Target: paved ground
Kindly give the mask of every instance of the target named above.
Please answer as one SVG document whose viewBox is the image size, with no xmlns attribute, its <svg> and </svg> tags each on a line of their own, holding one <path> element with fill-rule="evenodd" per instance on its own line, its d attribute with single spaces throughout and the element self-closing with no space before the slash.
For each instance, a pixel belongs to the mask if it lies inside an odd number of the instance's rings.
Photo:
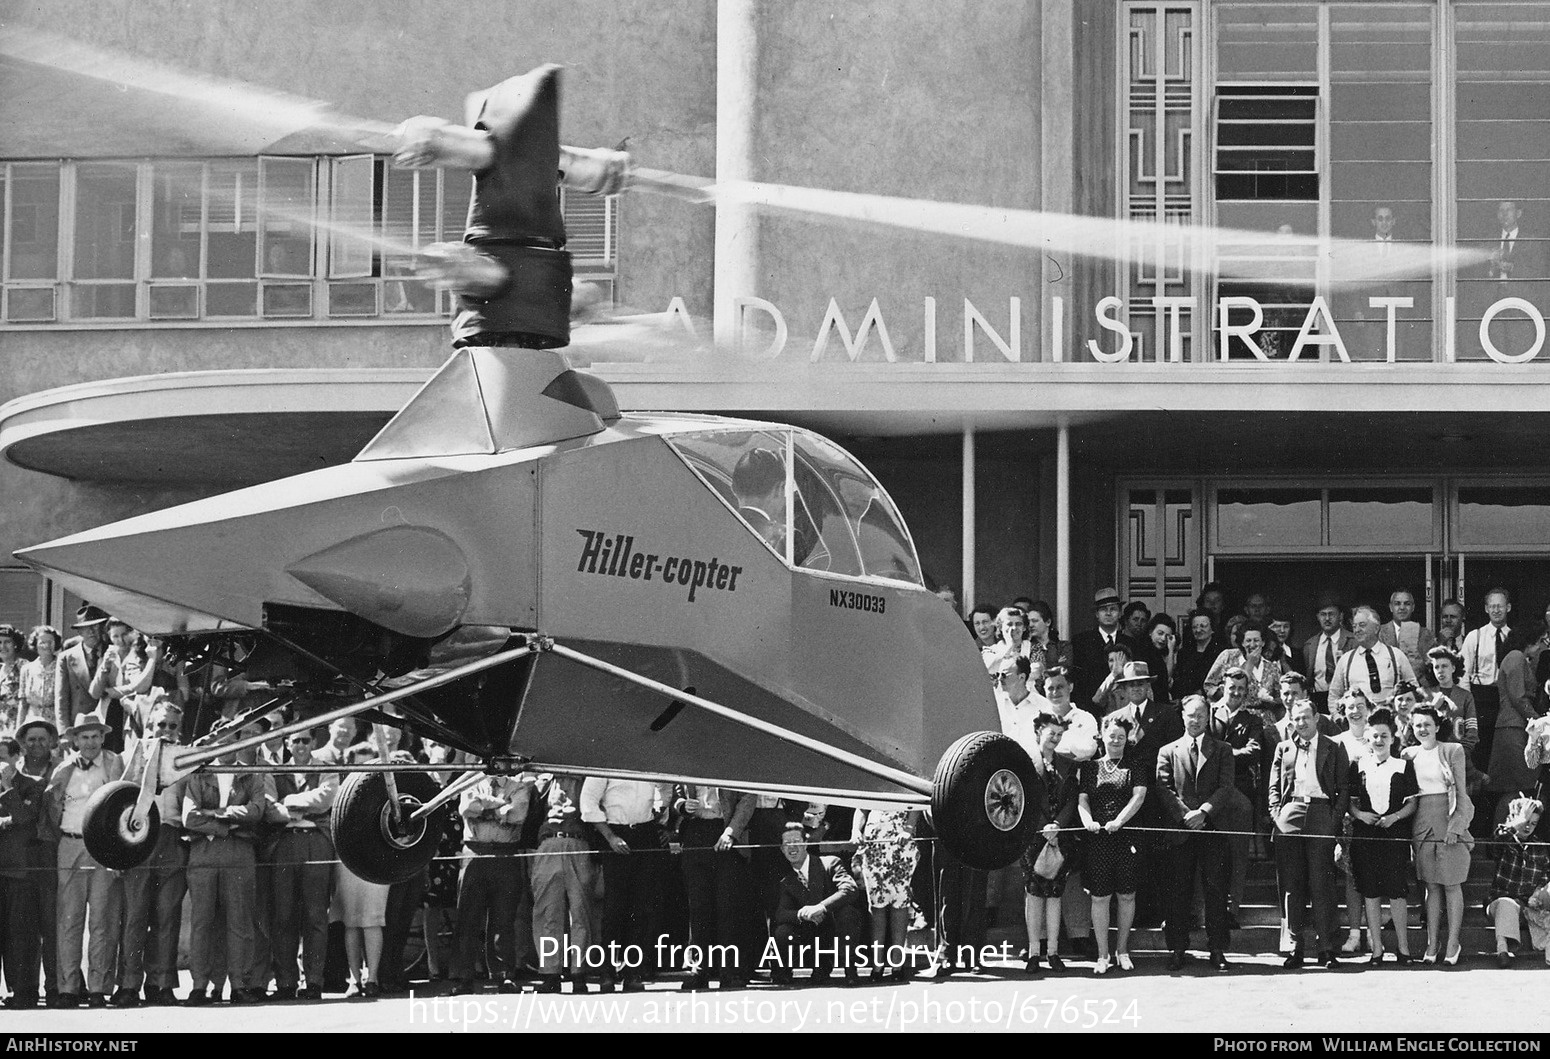
<svg viewBox="0 0 1550 1059">
<path fill-rule="evenodd" d="M 1457 969 L 1403 968 L 1282 971 L 1273 957 L 1238 957 L 1235 972 L 1217 975 L 1195 962 L 1181 975 L 1167 975 L 1161 957 L 1140 958 L 1135 972 L 1094 977 L 1090 964 L 1071 963 L 1066 975 L 1029 978 L 1014 963 L 992 968 L 986 974 L 898 985 L 832 986 L 778 989 L 765 985 L 730 993 L 685 994 L 666 984 L 643 993 L 586 997 L 483 994 L 453 999 L 442 988 L 424 996 L 251 1007 L 4 1013 L 0 1030 L 14 1034 L 49 1031 L 130 1035 L 173 1031 L 232 1032 L 472 1032 L 585 1029 L 636 1032 L 656 1029 L 930 1031 L 1005 1029 L 1041 1032 L 1160 1032 L 1318 1034 L 1341 1032 L 1460 1032 L 1543 1033 L 1547 1024 L 1542 1009 L 1527 1002 L 1550 987 L 1550 970 L 1537 955 L 1503 971 L 1482 956 Z"/>
</svg>

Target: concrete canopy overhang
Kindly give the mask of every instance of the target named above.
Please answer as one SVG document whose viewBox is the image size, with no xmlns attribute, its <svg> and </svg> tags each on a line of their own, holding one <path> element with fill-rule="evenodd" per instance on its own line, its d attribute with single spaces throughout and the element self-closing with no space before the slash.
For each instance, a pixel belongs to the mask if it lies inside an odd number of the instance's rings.
<svg viewBox="0 0 1550 1059">
<path fill-rule="evenodd" d="M 830 364 L 594 363 L 587 368 L 612 383 L 622 408 L 708 412 L 797 423 L 836 438 L 954 435 L 964 431 L 1045 431 L 1062 424 L 1078 428 L 1078 453 L 1116 454 L 1107 442 L 1090 451 L 1081 438 L 1109 433 L 1101 425 L 1123 420 L 1134 446 L 1118 463 L 1150 464 L 1164 446 L 1176 453 L 1199 447 L 1238 463 L 1209 438 L 1227 436 L 1283 463 L 1290 448 L 1306 453 L 1307 465 L 1327 465 L 1328 440 L 1345 436 L 1342 446 L 1359 452 L 1405 420 L 1406 430 L 1468 435 L 1487 454 L 1500 443 L 1535 456 L 1550 407 L 1550 378 L 1543 367 L 1487 364 L 1393 365 Z M 0 407 L 0 451 L 14 466 L 86 481 L 248 484 L 348 461 L 432 374 L 428 369 L 400 369 L 259 369 L 172 373 L 79 384 L 30 394 Z"/>
</svg>

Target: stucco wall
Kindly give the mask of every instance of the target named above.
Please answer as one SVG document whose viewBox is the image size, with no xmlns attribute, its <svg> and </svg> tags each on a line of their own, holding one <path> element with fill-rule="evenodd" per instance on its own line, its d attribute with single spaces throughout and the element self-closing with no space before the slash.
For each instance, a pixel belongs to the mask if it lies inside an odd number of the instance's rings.
<svg viewBox="0 0 1550 1059">
<path fill-rule="evenodd" d="M 759 61 L 757 140 L 770 147 L 757 158 L 757 178 L 774 183 L 947 202 L 1033 209 L 1039 207 L 1039 7 L 1021 0 L 911 0 L 887 5 L 801 1 L 765 5 Z M 1024 358 L 1035 358 L 1039 330 L 1037 253 L 978 243 L 782 216 L 765 218 L 760 229 L 762 295 L 782 308 L 793 333 L 787 356 L 807 356 L 832 296 L 854 329 L 875 297 L 901 359 L 922 360 L 923 298 L 937 298 L 939 360 L 961 360 L 962 301 L 967 296 L 1004 337 L 1009 333 L 1008 297 L 1021 296 Z M 879 346 L 872 342 L 866 359 L 881 359 Z"/>
</svg>

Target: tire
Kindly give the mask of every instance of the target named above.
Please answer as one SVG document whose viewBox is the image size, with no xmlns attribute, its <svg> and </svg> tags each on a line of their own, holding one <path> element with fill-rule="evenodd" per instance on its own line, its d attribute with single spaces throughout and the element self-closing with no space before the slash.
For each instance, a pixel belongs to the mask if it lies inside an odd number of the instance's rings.
<svg viewBox="0 0 1550 1059">
<path fill-rule="evenodd" d="M 154 849 L 159 823 L 159 811 L 154 801 L 150 805 L 145 825 L 137 829 L 132 824 L 133 811 L 140 794 L 140 784 L 121 780 L 109 783 L 98 789 L 87 803 L 82 830 L 82 836 L 88 852 L 100 865 L 115 870 L 127 870 L 143 864 Z"/>
<path fill-rule="evenodd" d="M 421 773 L 395 773 L 401 822 L 395 824 L 390 816 L 385 773 L 357 773 L 345 780 L 332 810 L 331 821 L 335 850 L 344 866 L 364 881 L 389 885 L 407 880 L 426 868 L 434 858 L 445 822 L 445 814 L 440 811 L 412 824 L 406 819 L 409 813 L 431 799 L 439 789 L 430 777 Z"/>
<path fill-rule="evenodd" d="M 939 760 L 933 782 L 932 817 L 939 839 L 951 855 L 970 867 L 986 870 L 1004 868 L 1018 859 L 1031 841 L 1034 816 L 1027 798 L 1036 781 L 1033 763 L 1018 742 L 1000 733 L 978 732 L 960 737 Z"/>
</svg>

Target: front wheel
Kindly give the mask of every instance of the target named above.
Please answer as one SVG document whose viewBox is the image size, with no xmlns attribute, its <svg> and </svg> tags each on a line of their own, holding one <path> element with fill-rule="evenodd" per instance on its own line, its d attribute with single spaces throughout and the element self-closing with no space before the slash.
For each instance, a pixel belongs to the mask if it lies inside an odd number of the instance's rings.
<svg viewBox="0 0 1550 1059">
<path fill-rule="evenodd" d="M 1017 741 L 999 733 L 979 732 L 962 736 L 947 751 L 938 763 L 933 782 L 932 816 L 937 835 L 949 853 L 968 866 L 986 870 L 1000 869 L 1016 861 L 1031 842 L 1033 818 L 1029 803 L 1029 794 L 1037 780 L 1032 761 Z"/>
<path fill-rule="evenodd" d="M 440 811 L 418 821 L 410 821 L 410 814 L 438 793 L 434 781 L 422 773 L 396 773 L 398 814 L 389 803 L 386 776 L 382 773 L 357 773 L 344 782 L 331 813 L 334 848 L 344 866 L 360 879 L 377 884 L 393 884 L 407 880 L 427 867 L 435 855 L 446 817 Z"/>
<path fill-rule="evenodd" d="M 82 830 L 82 837 L 88 852 L 98 863 L 109 869 L 128 870 L 145 862 L 154 848 L 159 822 L 159 811 L 154 801 L 149 807 L 146 821 L 137 827 L 133 819 L 134 809 L 140 794 L 140 784 L 121 780 L 106 784 L 95 792 L 87 803 Z"/>
</svg>

